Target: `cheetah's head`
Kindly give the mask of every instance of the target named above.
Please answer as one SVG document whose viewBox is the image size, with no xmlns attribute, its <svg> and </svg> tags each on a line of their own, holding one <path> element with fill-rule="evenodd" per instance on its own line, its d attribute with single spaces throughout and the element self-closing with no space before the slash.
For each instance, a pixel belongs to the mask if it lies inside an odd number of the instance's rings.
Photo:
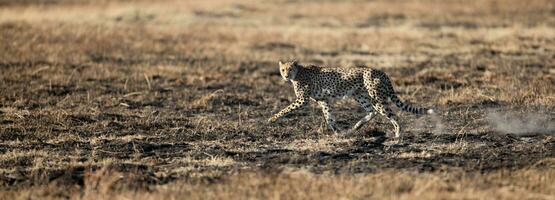
<svg viewBox="0 0 555 200">
<path fill-rule="evenodd" d="M 298 70 L 299 66 L 298 62 L 295 60 L 296 61 L 283 62 L 279 61 L 279 67 L 280 73 L 283 79 L 287 81 L 291 81 L 294 80 Z"/>
</svg>

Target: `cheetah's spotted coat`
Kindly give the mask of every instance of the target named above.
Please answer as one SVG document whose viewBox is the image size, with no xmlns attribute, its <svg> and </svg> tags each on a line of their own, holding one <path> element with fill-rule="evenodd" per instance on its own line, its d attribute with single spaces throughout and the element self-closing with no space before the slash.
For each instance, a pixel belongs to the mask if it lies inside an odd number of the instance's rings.
<svg viewBox="0 0 555 200">
<path fill-rule="evenodd" d="M 413 107 L 400 101 L 395 92 L 388 76 L 383 72 L 379 70 L 367 68 L 322 68 L 314 66 L 302 66 L 295 61 L 283 63 L 279 61 L 280 74 L 286 80 L 292 82 L 297 99 L 287 107 L 269 119 L 269 123 L 275 121 L 279 118 L 307 104 L 309 99 L 315 100 L 321 107 L 328 126 L 335 132 L 340 131 L 335 124 L 333 116 L 330 112 L 329 101 L 332 98 L 351 96 L 363 107 L 367 114 L 354 125 L 351 130 L 355 130 L 359 128 L 367 122 L 372 119 L 376 112 L 388 118 L 395 128 L 395 137 L 400 137 L 401 130 L 396 116 L 391 109 L 387 106 L 389 99 L 404 111 L 420 114 L 426 113 L 430 114 L 434 111 L 429 109 Z"/>
</svg>

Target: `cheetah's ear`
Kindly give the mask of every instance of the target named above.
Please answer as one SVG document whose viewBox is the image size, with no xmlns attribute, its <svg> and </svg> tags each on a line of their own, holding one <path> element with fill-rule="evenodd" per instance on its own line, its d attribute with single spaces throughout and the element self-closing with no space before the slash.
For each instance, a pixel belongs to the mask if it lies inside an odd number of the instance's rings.
<svg viewBox="0 0 555 200">
<path fill-rule="evenodd" d="M 294 66 L 297 66 L 298 64 L 298 60 L 296 59 L 295 58 L 292 62 L 293 67 Z"/>
<path fill-rule="evenodd" d="M 283 62 L 281 61 L 279 61 L 279 65 L 283 65 Z"/>
</svg>

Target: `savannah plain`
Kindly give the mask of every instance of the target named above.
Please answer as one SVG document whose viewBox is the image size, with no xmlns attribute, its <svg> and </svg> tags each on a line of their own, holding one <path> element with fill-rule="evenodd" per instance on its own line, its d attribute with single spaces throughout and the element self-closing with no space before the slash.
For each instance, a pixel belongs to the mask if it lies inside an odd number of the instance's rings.
<svg viewBox="0 0 555 200">
<path fill-rule="evenodd" d="M 225 0 L 187 1 L 0 0 L 0 199 L 465 199 L 555 199 L 555 2 L 548 0 L 478 0 L 474 1 L 446 0 L 298 1 L 294 0 L 238 1 Z M 303 64 L 343 67 L 374 67 L 389 74 L 400 98 L 415 105 L 433 108 L 439 114 L 420 116 L 399 112 L 405 138 L 400 144 L 392 142 L 393 127 L 382 117 L 377 117 L 353 134 L 335 134 L 326 128 L 321 111 L 314 103 L 271 125 L 266 120 L 295 99 L 292 86 L 279 77 L 277 61 L 297 59 Z M 348 127 L 365 115 L 352 99 L 334 101 L 332 110 L 340 124 Z"/>
</svg>

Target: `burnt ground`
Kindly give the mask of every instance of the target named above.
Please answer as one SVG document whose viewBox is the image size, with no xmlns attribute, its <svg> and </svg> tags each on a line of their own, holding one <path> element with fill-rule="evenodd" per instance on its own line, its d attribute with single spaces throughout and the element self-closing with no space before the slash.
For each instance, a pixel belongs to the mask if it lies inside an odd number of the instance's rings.
<svg viewBox="0 0 555 200">
<path fill-rule="evenodd" d="M 161 13 L 170 3 L 131 2 L 137 10 L 126 10 L 127 2 L 96 5 L 83 2 L 53 1 L 42 5 L 0 3 L 5 12 L 0 23 L 0 185 L 6 189 L 54 184 L 81 187 L 91 173 L 103 168 L 133 174 L 126 186 L 144 188 L 180 180 L 199 180 L 216 181 L 228 175 L 253 171 L 272 172 L 287 169 L 303 169 L 315 174 L 371 174 L 391 170 L 427 173 L 460 171 L 479 174 L 524 169 L 550 170 L 555 152 L 555 108 L 554 104 L 555 64 L 555 26 L 551 3 L 537 0 L 519 10 L 509 6 L 475 3 L 460 5 L 455 2 L 437 4 L 427 0 L 420 4 L 397 2 L 332 2 L 322 3 L 273 1 L 266 4 L 215 1 L 209 4 L 176 3 L 181 15 Z M 407 102 L 436 109 L 439 115 L 420 117 L 405 113 L 399 115 L 406 138 L 397 145 L 390 136 L 392 128 L 386 120 L 377 117 L 359 131 L 349 135 L 335 134 L 327 130 L 319 109 L 313 104 L 273 124 L 265 121 L 294 99 L 292 86 L 279 78 L 277 61 L 298 58 L 302 63 L 326 66 L 367 66 L 381 69 L 390 75 L 400 97 Z M 334 102 L 333 110 L 342 125 L 351 125 L 364 115 L 351 99 Z M 398 6 L 406 9 L 387 13 L 377 12 L 387 6 Z M 422 4 L 444 11 L 433 14 L 421 11 Z M 360 6 L 370 12 L 350 15 L 349 9 Z M 333 10 L 339 6 L 332 18 L 312 9 Z M 299 11 L 291 9 L 284 13 L 279 8 L 305 7 Z M 26 15 L 16 15 L 18 9 L 27 9 Z M 220 10 L 209 10 L 213 6 L 223 6 Z M 56 12 L 68 8 L 67 14 Z"/>
</svg>

